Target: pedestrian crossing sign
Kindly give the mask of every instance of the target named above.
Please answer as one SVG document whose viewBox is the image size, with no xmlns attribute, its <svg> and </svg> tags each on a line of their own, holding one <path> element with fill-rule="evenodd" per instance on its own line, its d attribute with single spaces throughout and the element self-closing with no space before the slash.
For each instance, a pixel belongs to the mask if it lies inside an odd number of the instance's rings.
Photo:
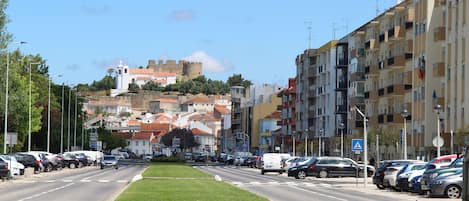
<svg viewBox="0 0 469 201">
<path fill-rule="evenodd" d="M 364 143 L 363 139 L 352 139 L 352 151 L 363 151 L 364 149 Z"/>
</svg>

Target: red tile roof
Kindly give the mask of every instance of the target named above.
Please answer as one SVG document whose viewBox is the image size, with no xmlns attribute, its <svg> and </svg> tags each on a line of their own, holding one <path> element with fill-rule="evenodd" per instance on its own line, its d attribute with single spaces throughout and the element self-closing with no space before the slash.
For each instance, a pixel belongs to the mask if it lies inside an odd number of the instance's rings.
<svg viewBox="0 0 469 201">
<path fill-rule="evenodd" d="M 132 140 L 150 140 L 153 135 L 153 133 L 151 132 L 136 132 L 132 138 Z"/>
<path fill-rule="evenodd" d="M 140 122 L 137 120 L 129 120 L 128 123 L 129 127 L 131 125 L 140 125 Z"/>
<path fill-rule="evenodd" d="M 192 128 L 191 130 L 194 136 L 195 135 L 211 135 L 211 134 L 201 130 L 197 128 Z"/>
<path fill-rule="evenodd" d="M 142 123 L 140 127 L 141 129 L 141 131 L 145 131 L 160 132 L 165 133 L 169 132 L 170 128 L 170 124 L 168 123 Z"/>
<path fill-rule="evenodd" d="M 221 105 L 215 104 L 214 106 L 214 110 L 218 111 L 220 114 L 229 114 L 230 112 L 226 107 Z"/>
<path fill-rule="evenodd" d="M 116 136 L 120 136 L 127 140 L 132 138 L 132 133 L 128 132 L 113 132 L 112 134 Z"/>
<path fill-rule="evenodd" d="M 157 100 L 161 103 L 178 103 L 178 100 L 177 99 L 167 98 L 161 98 Z"/>
<path fill-rule="evenodd" d="M 129 68 L 129 73 L 134 74 L 153 74 L 154 70 L 152 69 L 148 69 L 142 68 L 144 69 L 136 68 Z"/>
<path fill-rule="evenodd" d="M 198 96 L 186 102 L 186 104 L 195 103 L 210 103 L 210 99 L 206 97 L 200 96 Z"/>
</svg>

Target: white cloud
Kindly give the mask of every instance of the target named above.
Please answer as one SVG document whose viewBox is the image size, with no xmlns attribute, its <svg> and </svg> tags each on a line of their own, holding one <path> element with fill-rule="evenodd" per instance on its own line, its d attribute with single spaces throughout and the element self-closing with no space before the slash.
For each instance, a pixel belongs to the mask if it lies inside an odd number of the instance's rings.
<svg viewBox="0 0 469 201">
<path fill-rule="evenodd" d="M 232 68 L 234 66 L 227 60 L 219 61 L 216 59 L 208 55 L 206 52 L 202 51 L 195 51 L 189 56 L 182 58 L 182 60 L 197 62 L 201 62 L 203 67 L 203 71 L 206 72 L 224 72 L 227 70 Z"/>
<path fill-rule="evenodd" d="M 191 10 L 176 10 L 171 13 L 169 17 L 170 20 L 179 21 L 189 21 L 194 19 L 195 17 L 195 13 Z"/>
</svg>

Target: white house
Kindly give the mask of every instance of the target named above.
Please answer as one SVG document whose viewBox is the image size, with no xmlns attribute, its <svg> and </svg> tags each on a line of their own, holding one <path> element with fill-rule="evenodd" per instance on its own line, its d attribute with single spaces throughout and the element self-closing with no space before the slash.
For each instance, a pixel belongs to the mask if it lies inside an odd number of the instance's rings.
<svg viewBox="0 0 469 201">
<path fill-rule="evenodd" d="M 128 90 L 128 87 L 130 83 L 136 84 L 140 87 L 148 82 L 152 81 L 158 83 L 162 86 L 166 86 L 167 85 L 176 83 L 176 77 L 177 77 L 176 73 L 162 72 L 156 71 L 150 67 L 149 69 L 143 68 L 130 68 L 126 65 L 123 65 L 121 61 L 120 63 L 116 68 L 116 91 L 124 91 Z"/>
<path fill-rule="evenodd" d="M 197 128 L 192 128 L 191 130 L 194 136 L 196 142 L 200 144 L 198 147 L 195 147 L 191 150 L 195 153 L 206 153 L 210 155 L 214 155 L 215 141 L 214 135 L 212 133 L 201 130 Z"/>
<path fill-rule="evenodd" d="M 128 148 L 137 155 L 139 156 L 145 154 L 153 154 L 152 142 L 155 137 L 155 135 L 151 132 L 136 132 L 138 133 L 134 133 L 130 141 Z"/>
</svg>

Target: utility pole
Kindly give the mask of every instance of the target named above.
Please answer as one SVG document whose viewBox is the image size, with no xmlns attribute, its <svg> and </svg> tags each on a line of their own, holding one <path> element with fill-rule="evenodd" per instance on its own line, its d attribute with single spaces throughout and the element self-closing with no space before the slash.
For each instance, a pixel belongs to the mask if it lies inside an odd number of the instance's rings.
<svg viewBox="0 0 469 201">
<path fill-rule="evenodd" d="M 61 110 L 61 130 L 60 147 L 60 153 L 63 153 L 63 140 L 64 128 L 64 124 L 63 126 L 64 122 L 63 123 L 64 119 L 64 83 L 62 83 L 62 93 Z"/>
</svg>

